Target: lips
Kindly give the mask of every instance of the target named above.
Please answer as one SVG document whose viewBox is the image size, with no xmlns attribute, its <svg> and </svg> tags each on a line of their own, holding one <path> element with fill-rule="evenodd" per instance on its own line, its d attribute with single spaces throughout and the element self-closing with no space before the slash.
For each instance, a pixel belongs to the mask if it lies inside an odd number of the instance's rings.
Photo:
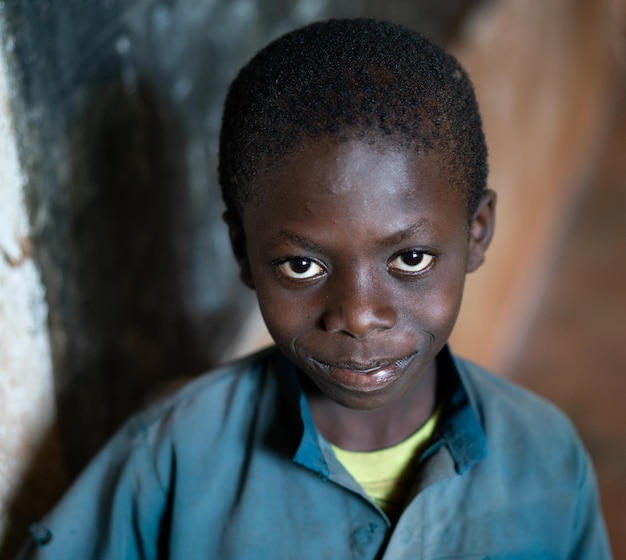
<svg viewBox="0 0 626 560">
<path fill-rule="evenodd" d="M 381 368 L 389 366 L 404 367 L 414 358 L 417 352 L 415 352 L 403 358 L 395 359 L 381 359 L 371 360 L 367 362 L 348 361 L 328 362 L 312 358 L 312 360 L 326 368 L 333 369 L 341 369 L 350 370 L 358 373 L 367 374 Z"/>
<path fill-rule="evenodd" d="M 418 353 L 416 352 L 408 356 L 397 359 L 378 359 L 365 362 L 347 361 L 341 361 L 330 363 L 312 358 L 311 360 L 324 375 L 336 383 L 346 388 L 362 390 L 377 390 L 399 378 L 406 367 Z"/>
<path fill-rule="evenodd" d="M 393 362 L 387 361 L 381 362 L 374 362 L 366 364 L 362 364 L 353 362 L 349 362 L 336 364 L 328 364 L 321 362 L 320 363 L 326 367 L 330 369 L 342 369 L 354 371 L 354 372 L 364 374 L 368 374 L 373 372 L 376 370 L 389 365 L 389 364 Z"/>
</svg>

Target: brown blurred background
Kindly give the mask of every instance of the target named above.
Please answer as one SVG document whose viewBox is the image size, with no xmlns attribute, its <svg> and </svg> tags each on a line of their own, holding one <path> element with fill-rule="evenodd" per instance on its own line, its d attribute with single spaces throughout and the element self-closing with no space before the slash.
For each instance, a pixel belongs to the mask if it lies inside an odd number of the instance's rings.
<svg viewBox="0 0 626 560">
<path fill-rule="evenodd" d="M 2 63 L 0 73 L 0 189 L 0 558 L 11 558 L 29 523 L 49 508 L 118 424 L 162 385 L 203 371 L 220 362 L 268 343 L 251 295 L 239 286 L 220 215 L 222 208 L 215 176 L 216 139 L 224 90 L 239 66 L 273 36 L 317 18 L 364 15 L 389 19 L 418 29 L 448 47 L 468 69 L 478 91 L 490 153 L 490 186 L 499 193 L 497 235 L 484 268 L 468 278 L 465 302 L 452 343 L 454 350 L 543 395 L 569 413 L 592 455 L 599 478 L 602 502 L 616 559 L 626 555 L 626 405 L 626 216 L 626 0 L 347 0 L 341 4 L 323 0 L 216 0 L 200 3 L 190 0 L 115 0 L 21 3 L 1 0 Z"/>
</svg>

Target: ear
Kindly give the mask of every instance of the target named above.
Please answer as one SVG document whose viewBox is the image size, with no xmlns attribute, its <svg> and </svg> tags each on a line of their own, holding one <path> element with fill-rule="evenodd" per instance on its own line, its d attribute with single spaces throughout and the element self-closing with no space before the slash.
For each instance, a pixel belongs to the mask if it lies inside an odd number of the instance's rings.
<svg viewBox="0 0 626 560">
<path fill-rule="evenodd" d="M 470 226 L 468 256 L 466 272 L 473 272 L 481 266 L 485 259 L 485 254 L 493 236 L 495 221 L 495 209 L 497 197 L 494 191 L 487 189 L 482 196 L 478 207 L 472 219 Z"/>
<path fill-rule="evenodd" d="M 240 270 L 240 279 L 249 289 L 255 289 L 249 261 L 245 235 L 240 220 L 232 216 L 230 212 L 226 211 L 222 216 L 229 229 L 230 240 L 234 255 Z"/>
</svg>

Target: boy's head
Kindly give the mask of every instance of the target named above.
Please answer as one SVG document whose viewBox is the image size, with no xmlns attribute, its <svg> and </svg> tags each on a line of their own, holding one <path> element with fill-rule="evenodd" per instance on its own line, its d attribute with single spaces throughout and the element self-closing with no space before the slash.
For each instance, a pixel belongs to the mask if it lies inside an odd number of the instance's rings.
<svg viewBox="0 0 626 560">
<path fill-rule="evenodd" d="M 487 152 L 478 109 L 471 83 L 456 59 L 418 33 L 390 23 L 364 19 L 347 19 L 316 23 L 284 35 L 259 52 L 241 71 L 231 86 L 226 100 L 221 131 L 219 173 L 223 196 L 231 218 L 239 218 L 254 189 L 255 179 L 273 169 L 285 155 L 297 149 L 302 139 L 316 139 L 327 136 L 340 141 L 349 138 L 385 139 L 423 154 L 434 150 L 447 156 L 441 161 L 456 184 L 467 196 L 469 218 L 473 215 L 485 187 L 487 171 Z"/>
<path fill-rule="evenodd" d="M 494 195 L 485 189 L 486 151 L 476 104 L 469 81 L 455 60 L 420 36 L 395 25 L 360 19 L 314 24 L 277 40 L 256 56 L 235 81 L 227 98 L 221 141 L 220 172 L 232 242 L 245 284 L 256 290 L 263 317 L 278 346 L 318 388 L 323 402 L 359 410 L 381 409 L 414 411 L 416 401 L 432 398 L 436 356 L 449 338 L 459 309 L 466 273 L 479 267 L 492 234 Z M 416 420 L 411 411 L 405 422 Z"/>
</svg>

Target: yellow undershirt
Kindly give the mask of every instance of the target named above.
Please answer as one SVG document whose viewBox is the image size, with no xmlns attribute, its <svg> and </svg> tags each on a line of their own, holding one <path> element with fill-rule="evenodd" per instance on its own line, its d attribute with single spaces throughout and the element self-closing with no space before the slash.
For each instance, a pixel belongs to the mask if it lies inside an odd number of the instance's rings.
<svg viewBox="0 0 626 560">
<path fill-rule="evenodd" d="M 344 450 L 331 444 L 336 457 L 370 497 L 388 516 L 392 521 L 396 521 L 404 508 L 405 500 L 413 479 L 413 471 L 414 461 L 424 450 L 425 446 L 432 435 L 438 420 L 440 406 L 427 421 L 411 436 L 399 443 L 390 447 L 378 450 L 361 452 Z"/>
</svg>

